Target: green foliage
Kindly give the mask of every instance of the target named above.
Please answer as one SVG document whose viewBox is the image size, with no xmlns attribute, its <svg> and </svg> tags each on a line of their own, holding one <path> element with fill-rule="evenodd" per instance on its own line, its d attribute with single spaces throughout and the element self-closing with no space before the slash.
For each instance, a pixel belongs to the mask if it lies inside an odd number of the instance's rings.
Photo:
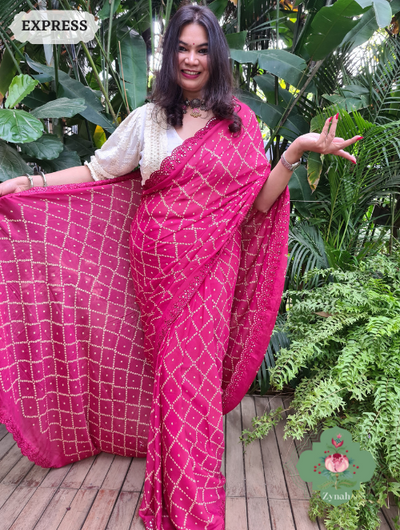
<svg viewBox="0 0 400 530">
<path fill-rule="evenodd" d="M 20 155 L 17 150 L 10 146 L 9 144 L 2 140 L 0 140 L 0 158 L 1 162 L 0 167 L 0 182 L 26 173 L 32 174 L 33 172 Z"/>
<path fill-rule="evenodd" d="M 253 431 L 243 430 L 240 440 L 244 442 L 246 446 L 255 440 L 260 439 L 266 436 L 273 427 L 277 425 L 282 418 L 282 414 L 283 410 L 282 407 L 278 407 L 278 408 L 269 412 L 265 412 L 263 416 L 254 418 L 252 421 Z"/>
<path fill-rule="evenodd" d="M 43 134 L 43 124 L 37 119 L 30 114 L 22 110 L 10 109 L 0 109 L 0 138 L 11 143 L 20 143 L 31 142 L 38 139 Z"/>
<path fill-rule="evenodd" d="M 122 69 L 121 76 L 124 89 L 126 92 L 126 98 L 130 109 L 134 109 L 144 104 L 146 96 L 147 86 L 147 76 L 146 47 L 143 38 L 128 28 L 118 30 L 118 37 L 121 48 L 121 65 Z"/>
<path fill-rule="evenodd" d="M 56 99 L 34 109 L 31 114 L 37 118 L 41 119 L 46 118 L 61 118 L 72 117 L 86 109 L 85 100 L 82 98 L 78 98 L 70 99 L 65 97 L 61 97 Z"/>
<path fill-rule="evenodd" d="M 13 108 L 26 96 L 33 91 L 33 90 L 38 83 L 39 82 L 31 77 L 31 76 L 22 74 L 14 77 L 8 89 L 9 93 L 6 101 L 5 108 Z"/>
<path fill-rule="evenodd" d="M 306 368 L 309 372 L 297 385 L 291 407 L 296 411 L 288 416 L 284 436 L 300 439 L 319 427 L 340 426 L 349 430 L 362 449 L 370 451 L 378 465 L 371 483 L 355 493 L 350 502 L 327 511 L 325 522 L 327 529 L 342 528 L 356 528 L 375 529 L 378 523 L 377 513 L 391 490 L 395 496 L 400 497 L 400 455 L 398 450 L 400 437 L 400 249 L 391 256 L 378 255 L 349 270 L 320 269 L 305 274 L 305 281 L 315 276 L 325 279 L 324 284 L 312 289 L 287 292 L 289 307 L 285 329 L 290 338 L 290 347 L 280 349 L 274 367 L 270 369 L 271 384 L 279 390 L 300 374 Z M 268 414 L 254 420 L 252 432 L 243 432 L 249 442 L 265 435 L 277 417 Z M 321 510 L 329 507 L 315 494 L 310 506 L 311 515 L 321 515 Z"/>
<path fill-rule="evenodd" d="M 314 60 L 319 60 L 324 58 L 340 44 L 348 32 L 352 30 L 357 23 L 356 16 L 361 14 L 363 10 L 355 0 L 337 0 L 334 4 L 320 9 L 311 24 L 311 31 L 305 46 L 308 53 Z"/>
<path fill-rule="evenodd" d="M 32 158 L 36 158 L 40 160 L 51 160 L 57 158 L 63 150 L 63 145 L 56 136 L 49 134 L 43 134 L 39 139 L 34 142 L 29 143 L 21 144 L 21 151 L 24 156 Z"/>
</svg>

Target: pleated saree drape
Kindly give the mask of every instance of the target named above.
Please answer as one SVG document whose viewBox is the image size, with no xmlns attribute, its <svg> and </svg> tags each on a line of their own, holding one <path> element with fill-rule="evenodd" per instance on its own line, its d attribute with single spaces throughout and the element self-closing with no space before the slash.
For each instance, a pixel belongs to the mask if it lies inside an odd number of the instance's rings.
<svg viewBox="0 0 400 530">
<path fill-rule="evenodd" d="M 262 361 L 280 304 L 286 266 L 289 198 L 286 190 L 266 215 L 251 206 L 269 173 L 257 120 L 243 103 L 236 108 L 243 120 L 243 130 L 237 138 L 229 132 L 227 121 L 213 120 L 174 151 L 141 188 L 139 171 L 118 179 L 87 184 L 37 189 L 0 198 L 0 421 L 6 424 L 24 453 L 38 465 L 58 467 L 103 451 L 147 458 L 146 477 L 140 514 L 148 529 L 224 529 L 224 478 L 220 472 L 223 449 L 222 415 L 236 406 L 248 389 Z"/>
</svg>

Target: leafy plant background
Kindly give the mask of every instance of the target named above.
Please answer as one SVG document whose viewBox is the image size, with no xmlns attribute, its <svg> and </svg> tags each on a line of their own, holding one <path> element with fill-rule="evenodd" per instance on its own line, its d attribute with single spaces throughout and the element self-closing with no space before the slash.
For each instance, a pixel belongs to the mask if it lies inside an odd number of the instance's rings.
<svg viewBox="0 0 400 530">
<path fill-rule="evenodd" d="M 274 168 L 289 143 L 307 131 L 320 131 L 325 118 L 340 112 L 338 132 L 344 139 L 360 133 L 365 138 L 349 149 L 358 157 L 357 166 L 336 157 L 307 154 L 290 181 L 291 220 L 286 288 L 276 326 L 264 360 L 250 391 L 262 394 L 284 388 L 293 391 L 295 413 L 288 421 L 286 435 L 299 438 L 319 426 L 339 425 L 350 430 L 356 440 L 372 452 L 379 465 L 371 483 L 357 491 L 350 502 L 334 508 L 313 495 L 309 515 L 324 517 L 326 528 L 369 529 L 379 528 L 378 511 L 391 494 L 398 504 L 400 493 L 400 461 L 396 449 L 400 442 L 399 265 L 398 241 L 400 222 L 399 183 L 400 156 L 400 43 L 399 38 L 400 0 L 198 0 L 210 7 L 219 19 L 231 49 L 232 66 L 239 98 L 250 106 L 258 116 L 268 158 Z M 0 181 L 39 170 L 52 172 L 84 163 L 130 112 L 145 102 L 160 63 L 160 43 L 167 23 L 180 4 L 177 0 L 4 0 L 0 5 Z M 75 45 L 40 46 L 16 41 L 8 27 L 20 10 L 43 9 L 83 9 L 98 17 L 100 28 L 92 42 Z M 279 409 L 254 420 L 254 430 L 243 435 L 248 443 L 266 434 L 283 416 Z"/>
</svg>

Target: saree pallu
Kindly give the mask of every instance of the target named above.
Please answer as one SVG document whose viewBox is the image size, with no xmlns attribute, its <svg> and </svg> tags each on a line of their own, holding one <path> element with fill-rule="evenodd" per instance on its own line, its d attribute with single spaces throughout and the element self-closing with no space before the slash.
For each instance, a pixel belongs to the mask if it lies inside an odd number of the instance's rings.
<svg viewBox="0 0 400 530">
<path fill-rule="evenodd" d="M 141 190 L 139 172 L 110 181 L 35 190 L 0 199 L 0 360 L 1 405 L 0 416 L 28 458 L 45 467 L 58 467 L 103 451 L 129 456 L 147 456 L 146 475 L 140 514 L 148 529 L 224 529 L 224 478 L 220 471 L 224 447 L 222 416 L 238 404 L 253 380 L 262 361 L 280 304 L 286 267 L 289 199 L 286 189 L 266 215 L 252 205 L 269 174 L 257 120 L 245 104 L 236 108 L 244 123 L 239 136 L 231 135 L 226 121 L 213 120 L 165 159 Z"/>
</svg>

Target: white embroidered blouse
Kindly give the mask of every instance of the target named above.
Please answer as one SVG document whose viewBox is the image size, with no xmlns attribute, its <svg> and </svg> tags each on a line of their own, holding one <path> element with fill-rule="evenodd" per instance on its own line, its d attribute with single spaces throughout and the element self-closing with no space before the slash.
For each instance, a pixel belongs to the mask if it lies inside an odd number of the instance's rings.
<svg viewBox="0 0 400 530">
<path fill-rule="evenodd" d="M 168 125 L 164 113 L 153 112 L 154 104 L 149 103 L 134 110 L 129 115 L 110 136 L 100 149 L 96 150 L 90 161 L 85 163 L 89 169 L 94 180 L 111 179 L 129 173 L 140 164 L 143 185 L 153 172 L 159 169 L 162 161 L 165 157 L 170 155 L 177 146 L 181 145 L 183 141 L 174 128 Z"/>
</svg>

